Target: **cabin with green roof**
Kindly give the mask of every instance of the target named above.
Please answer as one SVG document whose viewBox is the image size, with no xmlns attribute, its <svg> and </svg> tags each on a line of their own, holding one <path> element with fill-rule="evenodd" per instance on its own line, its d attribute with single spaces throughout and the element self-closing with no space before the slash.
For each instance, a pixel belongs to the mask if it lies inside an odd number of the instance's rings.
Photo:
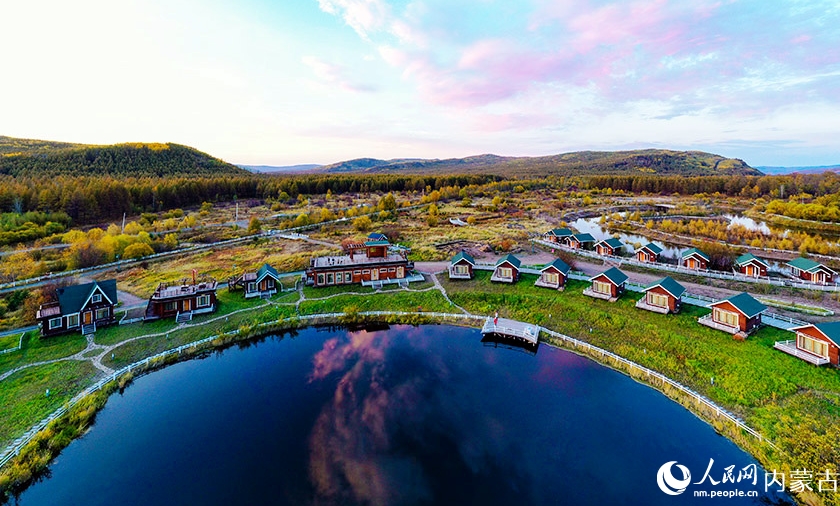
<svg viewBox="0 0 840 506">
<path fill-rule="evenodd" d="M 475 261 L 473 257 L 463 250 L 461 250 L 451 259 L 448 271 L 449 273 L 449 279 L 472 279 L 475 265 Z"/>
<path fill-rule="evenodd" d="M 662 248 L 657 245 L 653 243 L 649 243 L 635 252 L 636 259 L 640 262 L 651 263 L 657 263 L 658 257 L 662 252 Z"/>
<path fill-rule="evenodd" d="M 681 298 L 685 291 L 685 287 L 667 275 L 666 277 L 647 286 L 644 291 L 645 296 L 636 303 L 636 307 L 642 309 L 662 314 L 675 313 L 679 312 L 681 305 Z"/>
<path fill-rule="evenodd" d="M 615 238 L 610 238 L 597 242 L 595 245 L 595 250 L 599 255 L 612 256 L 620 255 L 624 245 L 619 239 Z"/>
<path fill-rule="evenodd" d="M 691 248 L 681 253 L 681 265 L 686 268 L 694 270 L 707 270 L 710 262 L 710 258 L 708 255 L 696 248 Z"/>
<path fill-rule="evenodd" d="M 521 263 L 517 257 L 511 254 L 508 254 L 498 260 L 491 278 L 491 282 L 514 283 L 518 280 Z"/>
<path fill-rule="evenodd" d="M 740 273 L 752 277 L 766 277 L 769 266 L 767 262 L 757 257 L 751 253 L 747 253 L 738 257 L 735 261 L 735 263 Z"/>
<path fill-rule="evenodd" d="M 233 291 L 238 289 L 242 289 L 245 298 L 261 297 L 264 298 L 270 297 L 277 293 L 278 289 L 282 289 L 278 272 L 273 267 L 266 263 L 255 272 L 246 272 L 238 277 L 229 279 L 228 284 L 228 290 Z"/>
<path fill-rule="evenodd" d="M 733 334 L 736 338 L 743 339 L 761 325 L 761 314 L 767 310 L 766 306 L 747 293 L 743 292 L 726 299 L 711 303 L 707 307 L 712 308 L 712 313 L 698 319 L 698 323 Z"/>
<path fill-rule="evenodd" d="M 826 266 L 811 259 L 803 257 L 798 257 L 786 263 L 791 270 L 791 274 L 795 277 L 812 283 L 825 284 L 833 283 L 837 273 Z"/>
<path fill-rule="evenodd" d="M 560 259 L 556 259 L 541 269 L 541 274 L 535 283 L 535 286 L 555 289 L 560 291 L 564 290 L 565 284 L 568 278 L 569 273 L 571 269 L 567 263 Z"/>
<path fill-rule="evenodd" d="M 543 234 L 544 240 L 556 243 L 560 243 L 564 242 L 564 239 L 574 234 L 571 229 L 567 228 L 555 228 Z"/>
<path fill-rule="evenodd" d="M 829 364 L 840 367 L 840 321 L 822 323 L 803 325 L 789 329 L 796 335 L 795 340 L 781 341 L 775 343 L 773 347 L 815 365 L 822 365 Z"/>
<path fill-rule="evenodd" d="M 565 237 L 565 244 L 569 247 L 573 249 L 591 249 L 592 245 L 596 242 L 594 238 L 591 234 L 587 233 L 579 233 Z"/>
<path fill-rule="evenodd" d="M 624 293 L 628 276 L 616 267 L 612 267 L 606 271 L 590 278 L 592 285 L 584 290 L 582 294 L 592 297 L 614 302 Z"/>
<path fill-rule="evenodd" d="M 56 300 L 41 304 L 36 314 L 41 335 L 46 337 L 73 331 L 81 331 L 84 335 L 94 333 L 98 327 L 110 325 L 116 322 L 114 307 L 118 304 L 116 284 L 115 279 L 109 279 L 60 288 L 56 289 Z"/>
</svg>

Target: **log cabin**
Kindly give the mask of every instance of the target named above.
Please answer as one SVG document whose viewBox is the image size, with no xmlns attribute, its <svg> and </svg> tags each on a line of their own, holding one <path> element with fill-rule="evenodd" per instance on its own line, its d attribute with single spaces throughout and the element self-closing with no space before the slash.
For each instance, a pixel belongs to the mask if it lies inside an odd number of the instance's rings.
<svg viewBox="0 0 840 506">
<path fill-rule="evenodd" d="M 255 272 L 246 272 L 238 277 L 232 278 L 228 281 L 228 289 L 232 291 L 238 289 L 242 289 L 245 298 L 262 297 L 269 297 L 277 293 L 278 289 L 282 288 L 280 281 L 278 272 L 273 267 L 266 263 Z"/>
<path fill-rule="evenodd" d="M 815 365 L 829 364 L 840 367 L 840 321 L 815 324 L 809 324 L 791 328 L 790 330 L 795 333 L 795 340 L 776 342 L 773 347 Z"/>
<path fill-rule="evenodd" d="M 535 283 L 535 286 L 550 288 L 563 291 L 571 268 L 567 263 L 560 259 L 555 259 L 553 262 L 542 268 L 540 276 Z"/>
<path fill-rule="evenodd" d="M 191 282 L 185 279 L 178 284 L 172 285 L 161 283 L 149 299 L 146 310 L 144 320 L 149 321 L 175 316 L 179 323 L 192 320 L 193 315 L 215 312 L 217 305 L 216 289 L 218 284 L 214 279 L 207 277 L 197 281 L 194 274 Z"/>
<path fill-rule="evenodd" d="M 791 274 L 795 277 L 812 283 L 823 284 L 832 284 L 837 273 L 826 266 L 808 258 L 802 257 L 798 257 L 786 263 L 791 270 Z"/>
<path fill-rule="evenodd" d="M 544 239 L 551 242 L 558 243 L 565 243 L 565 239 L 574 233 L 568 228 L 556 228 L 551 230 L 544 234 Z"/>
<path fill-rule="evenodd" d="M 613 267 L 589 279 L 593 284 L 584 290 L 582 294 L 595 298 L 607 300 L 610 302 L 614 302 L 624 293 L 628 276 L 617 268 Z"/>
<path fill-rule="evenodd" d="M 475 261 L 473 257 L 464 251 L 462 250 L 451 259 L 448 272 L 449 274 L 449 279 L 472 279 L 475 265 Z"/>
<path fill-rule="evenodd" d="M 698 270 L 707 270 L 710 261 L 710 257 L 696 248 L 691 248 L 681 253 L 681 265 L 689 269 Z"/>
<path fill-rule="evenodd" d="M 315 257 L 310 260 L 310 265 L 305 272 L 306 284 L 318 287 L 352 284 L 372 284 L 390 282 L 400 282 L 410 276 L 410 272 L 413 268 L 413 263 L 407 259 L 408 249 L 392 251 L 389 241 L 380 240 L 361 243 L 350 243 L 343 246 L 345 255 Z"/>
<path fill-rule="evenodd" d="M 763 260 L 750 253 L 743 254 L 736 259 L 735 263 L 740 273 L 752 277 L 766 277 L 769 265 Z"/>
<path fill-rule="evenodd" d="M 663 314 L 674 313 L 679 312 L 681 305 L 681 298 L 685 291 L 685 287 L 667 275 L 666 277 L 647 286 L 644 290 L 644 296 L 636 303 L 636 307 L 642 309 Z"/>
<path fill-rule="evenodd" d="M 624 245 L 619 239 L 615 238 L 610 238 L 598 242 L 595 244 L 595 248 L 596 252 L 600 255 L 611 256 L 615 256 L 620 255 Z"/>
<path fill-rule="evenodd" d="M 491 277 L 491 282 L 514 283 L 518 280 L 521 262 L 517 257 L 511 254 L 509 254 L 499 259 L 496 264 L 494 271 Z"/>
<path fill-rule="evenodd" d="M 56 290 L 57 300 L 40 305 L 36 315 L 41 335 L 46 337 L 79 330 L 84 335 L 94 333 L 98 327 L 114 324 L 116 321 L 114 308 L 118 305 L 116 282 L 113 278 L 60 288 Z"/>
<path fill-rule="evenodd" d="M 640 262 L 651 263 L 656 263 L 659 255 L 662 251 L 662 248 L 653 243 L 649 243 L 635 252 L 636 259 Z"/>
<path fill-rule="evenodd" d="M 747 293 L 743 292 L 726 299 L 711 303 L 707 307 L 713 309 L 711 313 L 698 319 L 698 323 L 733 334 L 736 338 L 743 339 L 761 325 L 761 314 L 767 310 L 766 306 Z"/>
<path fill-rule="evenodd" d="M 591 234 L 587 233 L 579 233 L 568 236 L 564 239 L 566 245 L 573 249 L 590 249 L 595 242 L 594 238 Z"/>
</svg>

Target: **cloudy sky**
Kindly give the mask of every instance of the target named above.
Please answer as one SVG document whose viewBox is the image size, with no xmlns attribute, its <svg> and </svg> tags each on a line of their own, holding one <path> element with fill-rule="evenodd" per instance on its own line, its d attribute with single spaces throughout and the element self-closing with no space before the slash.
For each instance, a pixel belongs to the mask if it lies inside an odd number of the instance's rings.
<svg viewBox="0 0 840 506">
<path fill-rule="evenodd" d="M 655 147 L 704 150 L 743 159 L 752 165 L 823 165 L 840 163 L 840 3 L 836 0 L 638 0 L 145 0 L 7 1 L 0 8 L 0 47 L 4 48 L 0 90 L 0 135 L 101 144 L 133 141 L 174 142 L 191 145 L 233 163 L 266 164 L 328 163 L 359 157 L 458 157 L 476 154 L 541 155 L 588 149 L 625 149 Z"/>
</svg>

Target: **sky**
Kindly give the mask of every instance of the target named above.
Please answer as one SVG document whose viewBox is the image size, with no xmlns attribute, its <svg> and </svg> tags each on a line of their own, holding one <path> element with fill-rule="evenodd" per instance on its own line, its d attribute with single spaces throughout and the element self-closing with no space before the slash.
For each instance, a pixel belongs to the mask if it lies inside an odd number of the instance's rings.
<svg viewBox="0 0 840 506">
<path fill-rule="evenodd" d="M 0 135 L 84 143 L 171 142 L 189 145 L 233 163 L 274 165 L 325 164 L 356 158 L 448 158 L 490 153 L 509 156 L 539 156 L 573 151 L 654 148 L 702 150 L 742 159 L 754 166 L 840 165 L 840 0 L 626 0 L 116 0 L 7 0 L 0 4 L 0 42 L 4 59 L 0 75 Z"/>
</svg>

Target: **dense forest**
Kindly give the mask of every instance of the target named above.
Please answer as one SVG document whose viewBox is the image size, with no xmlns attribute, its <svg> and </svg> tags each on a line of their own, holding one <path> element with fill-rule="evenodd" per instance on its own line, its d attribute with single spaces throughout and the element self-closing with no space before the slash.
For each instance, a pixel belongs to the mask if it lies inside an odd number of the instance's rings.
<svg viewBox="0 0 840 506">
<path fill-rule="evenodd" d="M 636 193 L 696 195 L 694 194 L 719 194 L 731 196 L 780 198 L 785 199 L 791 196 L 804 195 L 815 197 L 840 193 L 840 175 L 830 172 L 818 174 L 801 174 L 778 176 L 725 176 L 689 177 L 635 176 L 617 175 L 593 176 L 587 179 L 590 188 L 621 190 Z"/>
</svg>

